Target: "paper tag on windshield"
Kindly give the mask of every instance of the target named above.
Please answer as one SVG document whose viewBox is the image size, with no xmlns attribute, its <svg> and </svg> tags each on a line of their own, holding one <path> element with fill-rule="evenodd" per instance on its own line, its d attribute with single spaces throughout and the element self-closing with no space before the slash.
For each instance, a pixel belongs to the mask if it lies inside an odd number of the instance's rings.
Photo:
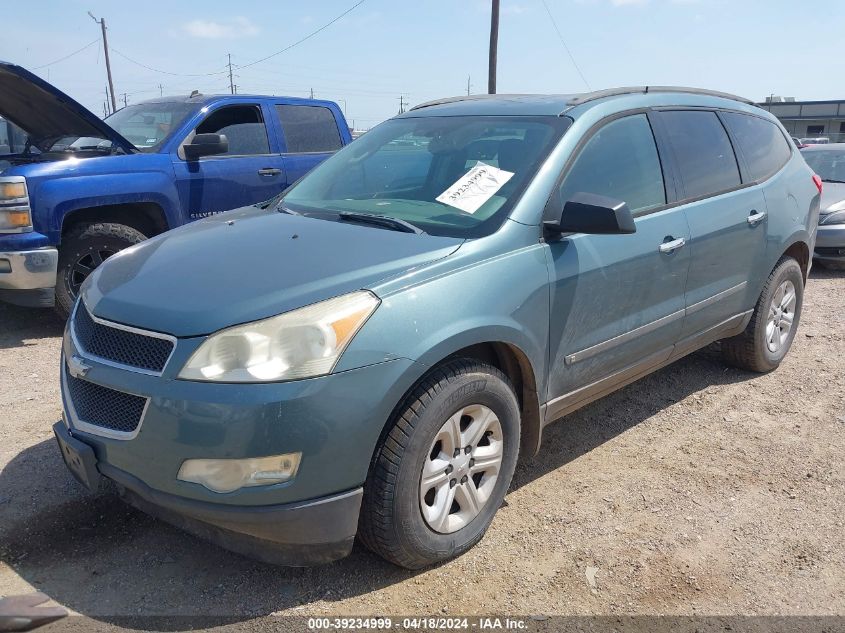
<svg viewBox="0 0 845 633">
<path fill-rule="evenodd" d="M 450 187 L 435 199 L 439 202 L 457 208 L 472 215 L 493 196 L 515 173 L 505 171 L 479 161 L 478 163 Z"/>
</svg>

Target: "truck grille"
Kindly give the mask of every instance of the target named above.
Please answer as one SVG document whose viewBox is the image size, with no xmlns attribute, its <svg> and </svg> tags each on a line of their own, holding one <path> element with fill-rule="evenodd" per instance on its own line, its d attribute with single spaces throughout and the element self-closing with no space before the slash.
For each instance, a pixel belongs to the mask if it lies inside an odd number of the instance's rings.
<svg viewBox="0 0 845 633">
<path fill-rule="evenodd" d="M 73 407 L 74 411 L 79 421 L 106 429 L 124 433 L 132 433 L 139 427 L 147 400 L 146 398 L 107 388 L 70 375 L 65 365 L 64 369 L 68 395 Z"/>
<path fill-rule="evenodd" d="M 73 328 L 77 342 L 84 352 L 111 362 L 161 374 L 174 347 L 173 340 L 139 333 L 97 322 L 93 319 L 84 304 L 80 302 L 74 314 Z"/>
</svg>

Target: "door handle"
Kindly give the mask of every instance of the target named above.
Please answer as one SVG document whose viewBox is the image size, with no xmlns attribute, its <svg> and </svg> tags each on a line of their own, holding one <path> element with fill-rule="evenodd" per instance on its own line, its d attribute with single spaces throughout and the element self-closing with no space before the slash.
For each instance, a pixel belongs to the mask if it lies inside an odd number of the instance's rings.
<svg viewBox="0 0 845 633">
<path fill-rule="evenodd" d="M 751 213 L 747 218 L 748 225 L 755 226 L 765 218 L 767 214 L 766 212 L 759 212 L 753 209 Z"/>
<path fill-rule="evenodd" d="M 281 174 L 281 169 L 275 168 L 263 168 L 258 170 L 258 174 L 262 176 L 276 176 Z"/>
<path fill-rule="evenodd" d="M 686 240 L 683 238 L 678 238 L 676 239 L 662 243 L 659 247 L 659 252 L 666 254 L 671 253 L 676 250 L 682 247 L 686 244 Z"/>
</svg>

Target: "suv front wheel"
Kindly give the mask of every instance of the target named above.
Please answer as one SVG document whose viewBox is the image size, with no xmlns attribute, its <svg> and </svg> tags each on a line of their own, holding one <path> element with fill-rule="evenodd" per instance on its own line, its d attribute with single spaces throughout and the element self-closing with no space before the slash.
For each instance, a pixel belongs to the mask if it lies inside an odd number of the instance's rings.
<svg viewBox="0 0 845 633">
<path fill-rule="evenodd" d="M 803 303 L 804 280 L 801 268 L 797 261 L 789 256 L 781 259 L 770 275 L 758 300 L 747 328 L 742 334 L 722 341 L 722 352 L 724 360 L 729 364 L 740 368 L 763 373 L 777 368 L 789 350 L 794 339 L 799 322 Z"/>
<path fill-rule="evenodd" d="M 510 484 L 519 452 L 520 416 L 518 402 L 508 378 L 495 367 L 476 360 L 460 359 L 451 361 L 436 369 L 418 385 L 400 409 L 379 449 L 364 489 L 359 535 L 367 547 L 387 560 L 409 569 L 418 569 L 462 554 L 481 539 L 501 504 Z"/>
</svg>

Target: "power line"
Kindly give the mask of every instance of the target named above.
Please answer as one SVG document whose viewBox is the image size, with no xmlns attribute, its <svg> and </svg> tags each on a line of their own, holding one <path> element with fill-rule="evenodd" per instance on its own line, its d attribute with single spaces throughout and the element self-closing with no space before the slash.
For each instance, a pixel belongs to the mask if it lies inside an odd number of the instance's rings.
<svg viewBox="0 0 845 633">
<path fill-rule="evenodd" d="M 223 75 L 227 74 L 229 71 L 225 70 L 208 73 L 187 74 L 183 73 L 176 73 L 155 68 L 148 66 L 129 57 L 113 47 L 109 49 L 128 61 L 134 64 L 151 71 L 167 75 L 181 77 L 201 77 Z"/>
<path fill-rule="evenodd" d="M 324 25 L 297 41 L 282 49 L 265 57 L 245 65 L 240 66 L 237 68 L 247 68 L 277 56 L 285 52 L 306 41 L 335 23 L 344 17 L 365 2 L 365 0 L 359 0 L 359 1 L 342 13 Z"/>
<path fill-rule="evenodd" d="M 100 38 L 97 38 L 83 47 L 61 58 L 49 63 L 39 66 L 33 68 L 33 70 L 37 70 L 41 69 L 57 64 L 86 50 L 95 44 L 100 43 Z"/>
<path fill-rule="evenodd" d="M 546 0 L 541 0 L 556 32 L 574 67 L 582 79 L 588 90 L 592 91 L 592 88 L 579 67 L 575 59 L 565 41 L 548 6 Z"/>
</svg>

